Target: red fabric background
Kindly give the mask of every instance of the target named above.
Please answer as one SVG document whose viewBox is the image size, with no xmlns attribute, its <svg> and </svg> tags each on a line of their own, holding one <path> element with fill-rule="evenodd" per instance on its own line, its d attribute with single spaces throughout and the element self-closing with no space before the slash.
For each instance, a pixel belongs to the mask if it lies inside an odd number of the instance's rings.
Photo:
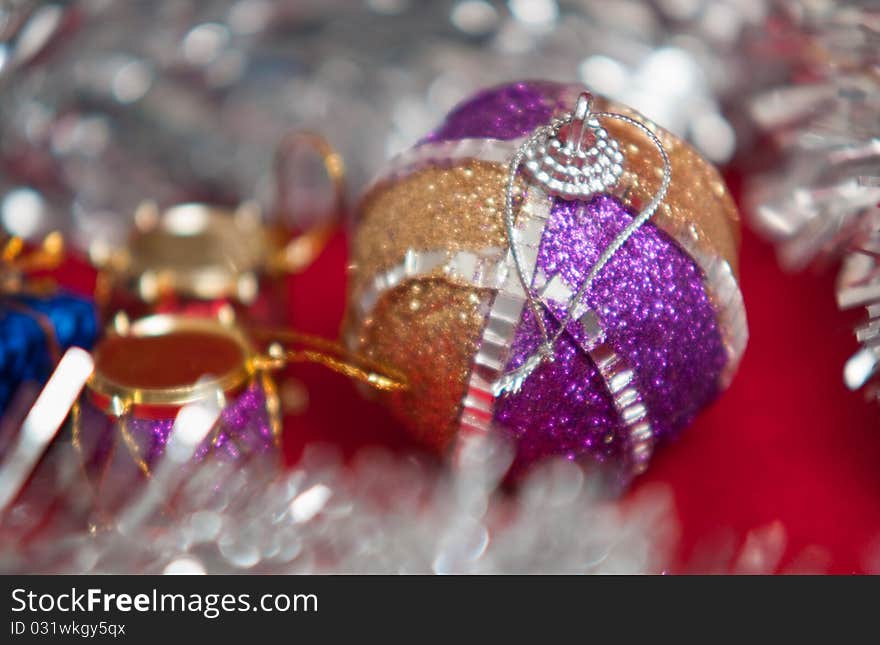
<svg viewBox="0 0 880 645">
<path fill-rule="evenodd" d="M 692 571 L 720 565 L 725 549 L 740 547 L 749 531 L 777 523 L 776 532 L 783 528 L 787 546 L 779 570 L 788 570 L 808 556 L 814 565 L 835 573 L 869 571 L 872 553 L 880 553 L 880 444 L 880 409 L 865 402 L 862 394 L 849 392 L 842 386 L 841 366 L 856 347 L 851 330 L 856 317 L 838 312 L 834 302 L 833 273 L 788 275 L 780 271 L 771 247 L 746 230 L 743 241 L 741 279 L 749 318 L 751 337 L 742 366 L 730 390 L 699 417 L 678 442 L 659 452 L 649 472 L 638 481 L 631 494 L 658 482 L 671 486 L 680 525 L 679 563 L 673 571 Z M 284 441 L 287 460 L 294 462 L 308 442 L 321 441 L 340 445 L 348 455 L 363 445 L 378 444 L 400 448 L 412 447 L 401 428 L 380 406 L 361 397 L 349 382 L 316 366 L 299 366 L 292 371 L 308 385 L 310 401 L 304 414 L 287 419 Z M 291 312 L 298 329 L 335 336 L 344 309 L 346 240 L 340 233 L 313 266 L 290 281 Z M 74 278 L 78 272 L 67 272 L 67 282 L 84 283 Z"/>
</svg>

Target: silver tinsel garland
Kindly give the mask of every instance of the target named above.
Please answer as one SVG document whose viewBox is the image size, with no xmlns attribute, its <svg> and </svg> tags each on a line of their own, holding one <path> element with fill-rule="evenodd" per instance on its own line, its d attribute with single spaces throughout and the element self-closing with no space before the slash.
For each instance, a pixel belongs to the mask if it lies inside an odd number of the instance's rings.
<svg viewBox="0 0 880 645">
<path fill-rule="evenodd" d="M 463 469 L 454 475 L 418 458 L 394 456 L 377 448 L 362 453 L 347 466 L 330 447 L 312 446 L 295 468 L 284 472 L 263 460 L 245 464 L 213 459 L 182 466 L 169 455 L 158 465 L 152 478 L 133 489 L 110 514 L 97 499 L 72 446 L 58 441 L 23 496 L 8 510 L 0 527 L 0 569 L 5 572 L 120 573 L 464 573 L 629 573 L 660 572 L 669 560 L 675 534 L 669 491 L 661 486 L 644 491 L 622 508 L 603 495 L 600 486 L 578 466 L 563 460 L 545 465 L 529 477 L 516 494 L 502 492 L 498 486 L 510 462 L 510 453 L 500 444 L 472 446 Z"/>
<path fill-rule="evenodd" d="M 785 528 L 778 522 L 755 528 L 742 536 L 728 535 L 702 545 L 682 564 L 676 551 L 679 530 L 671 492 L 666 485 L 650 484 L 622 501 L 611 496 L 604 473 L 560 459 L 543 463 L 512 490 L 501 485 L 511 462 L 509 446 L 491 439 L 473 441 L 463 449 L 458 469 L 452 470 L 417 455 L 395 455 L 379 448 L 364 449 L 348 464 L 332 446 L 311 445 L 295 468 L 283 469 L 275 455 L 256 454 L 231 461 L 226 453 L 210 451 L 198 460 L 193 452 L 221 411 L 216 405 L 194 404 L 183 409 L 164 453 L 145 480 L 126 450 L 99 478 L 82 466 L 87 461 L 64 432 L 53 442 L 50 430 L 59 424 L 64 410 L 47 415 L 35 404 L 23 424 L 10 422 L 27 411 L 36 392 L 25 390 L 0 428 L 0 571 L 7 573 L 149 573 L 182 574 L 225 573 L 656 573 L 672 571 L 703 573 L 822 573 L 831 560 L 823 549 L 806 548 L 780 569 L 788 546 Z M 31 476 L 22 466 L 21 444 L 26 444 L 29 463 L 50 446 Z M 72 400 L 77 388 L 53 396 Z"/>
<path fill-rule="evenodd" d="M 480 87 L 522 77 L 581 81 L 640 110 L 673 131 L 692 140 L 711 160 L 724 161 L 734 153 L 737 133 L 725 108 L 758 80 L 742 45 L 765 18 L 765 0 L 560 0 L 446 0 L 428 3 L 411 0 L 369 0 L 365 2 L 237 0 L 134 2 L 81 0 L 72 2 L 8 2 L 0 7 L 0 222 L 17 234 L 30 236 L 61 228 L 80 245 L 122 242 L 135 207 L 146 197 L 165 205 L 189 199 L 235 202 L 250 197 L 268 203 L 272 189 L 270 161 L 280 135 L 292 127 L 307 127 L 327 135 L 346 159 L 355 191 L 371 178 L 378 164 L 422 137 L 454 104 Z M 773 64 L 760 67 L 765 82 L 777 76 Z"/>
<path fill-rule="evenodd" d="M 759 95 L 751 102 L 751 113 L 782 157 L 773 161 L 782 169 L 758 175 L 751 180 L 748 197 L 756 226 L 778 245 L 782 264 L 795 271 L 813 263 L 843 262 L 837 289 L 837 302 L 842 309 L 865 306 L 869 320 L 855 331 L 861 348 L 845 366 L 844 381 L 853 390 L 868 384 L 880 364 L 880 255 L 880 52 L 880 8 L 873 2 L 841 3 L 801 1 L 782 3 L 785 28 L 781 30 L 793 70 L 793 81 Z M 876 397 L 875 386 L 868 389 Z"/>
</svg>

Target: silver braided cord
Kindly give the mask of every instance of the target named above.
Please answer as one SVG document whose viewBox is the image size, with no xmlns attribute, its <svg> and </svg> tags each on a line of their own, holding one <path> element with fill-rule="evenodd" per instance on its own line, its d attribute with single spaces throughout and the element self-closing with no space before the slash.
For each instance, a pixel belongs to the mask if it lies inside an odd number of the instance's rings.
<svg viewBox="0 0 880 645">
<path fill-rule="evenodd" d="M 505 195 L 505 225 L 510 250 L 521 286 L 546 343 L 550 338 L 538 304 L 532 292 L 530 281 L 530 277 L 526 276 L 519 253 L 516 241 L 514 202 L 515 181 L 519 170 L 524 161 L 527 150 L 545 138 L 556 135 L 563 126 L 571 122 L 574 116 L 574 112 L 569 112 L 555 118 L 548 124 L 537 128 L 520 146 L 509 164 Z"/>
<path fill-rule="evenodd" d="M 641 226 L 650 220 L 665 197 L 671 181 L 671 164 L 665 149 L 657 136 L 643 124 L 629 117 L 613 113 L 602 112 L 594 114 L 594 117 L 616 119 L 638 128 L 651 139 L 660 155 L 664 166 L 664 172 L 660 187 L 652 200 L 615 238 L 603 251 L 575 295 L 570 301 L 565 318 L 560 322 L 560 327 L 549 341 L 552 346 L 556 342 L 572 319 L 576 307 L 601 271 L 617 252 Z"/>
<path fill-rule="evenodd" d="M 671 182 L 671 163 L 662 142 L 646 125 L 632 118 L 620 114 L 605 112 L 584 114 L 581 102 L 587 100 L 581 96 L 577 110 L 556 117 L 548 124 L 537 128 L 520 146 L 509 164 L 505 196 L 505 223 L 511 254 L 524 294 L 538 326 L 543 339 L 541 346 L 520 367 L 501 377 L 492 389 L 495 395 L 518 392 L 525 380 L 543 362 L 553 360 L 555 344 L 570 324 L 581 301 L 599 274 L 605 266 L 641 226 L 650 220 L 665 197 Z M 603 118 L 618 120 L 637 128 L 651 140 L 661 157 L 664 169 L 661 184 L 651 201 L 614 239 L 602 252 L 574 296 L 570 299 L 564 316 L 559 322 L 559 327 L 551 336 L 544 320 L 540 305 L 547 306 L 533 291 L 530 282 L 530 276 L 526 276 L 517 246 L 515 223 L 514 200 L 515 180 L 529 149 L 560 133 L 561 128 L 577 119 L 581 126 L 577 135 L 582 138 L 587 114 L 593 119 Z M 580 147 L 580 140 L 575 144 Z"/>
</svg>

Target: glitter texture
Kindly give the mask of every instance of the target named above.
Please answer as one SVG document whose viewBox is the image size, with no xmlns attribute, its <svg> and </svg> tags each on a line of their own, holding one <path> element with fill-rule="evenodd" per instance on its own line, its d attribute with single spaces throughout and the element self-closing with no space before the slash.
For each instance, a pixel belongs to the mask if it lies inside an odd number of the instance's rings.
<svg viewBox="0 0 880 645">
<path fill-rule="evenodd" d="M 507 243 L 503 222 L 504 190 L 507 170 L 497 164 L 475 161 L 467 161 L 450 168 L 425 168 L 401 180 L 378 188 L 362 201 L 360 212 L 361 217 L 351 253 L 357 269 L 353 282 L 353 288 L 356 294 L 366 279 L 399 263 L 408 249 L 421 250 L 448 249 L 453 251 L 483 249 L 492 247 L 505 248 Z"/>
<path fill-rule="evenodd" d="M 460 104 L 450 113 L 442 126 L 427 136 L 422 142 L 437 142 L 479 137 L 501 139 L 511 139 L 526 135 L 538 126 L 547 123 L 555 112 L 571 108 L 560 102 L 561 96 L 558 90 L 567 86 L 545 81 L 524 81 L 487 89 Z"/>
<path fill-rule="evenodd" d="M 695 414 L 718 393 L 718 377 L 726 360 L 713 309 L 705 293 L 699 268 L 664 234 L 650 224 L 640 228 L 605 267 L 586 296 L 590 307 L 599 314 L 611 346 L 635 368 L 637 385 L 646 403 L 655 434 L 662 442 L 691 421 Z M 589 453 L 602 459 L 619 453 L 621 424 L 605 384 L 590 360 L 565 334 L 557 345 L 555 362 L 543 366 L 530 377 L 519 394 L 501 398 L 496 404 L 496 421 L 518 439 L 518 464 L 524 465 L 554 453 L 574 457 Z M 621 203 L 610 196 L 599 196 L 588 202 L 556 200 L 544 234 L 537 264 L 548 277 L 560 273 L 570 285 L 580 285 L 601 252 L 633 217 Z M 542 340 L 532 317 L 526 314 L 515 339 L 508 369 L 519 366 L 534 350 Z"/>
<path fill-rule="evenodd" d="M 383 394 L 396 416 L 401 419 L 422 442 L 437 450 L 445 450 L 454 436 L 469 373 L 485 321 L 485 303 L 488 292 L 456 286 L 439 279 L 412 281 L 386 294 L 364 326 L 359 341 L 361 348 L 370 358 L 382 363 L 396 366 L 406 374 L 410 389 L 404 393 Z"/>
<path fill-rule="evenodd" d="M 239 460 L 255 454 L 268 452 L 274 449 L 277 441 L 267 399 L 266 388 L 256 379 L 223 410 L 220 420 L 205 441 L 196 451 L 196 459 L 202 459 L 208 451 L 229 460 Z M 98 436 L 82 436 L 82 444 L 95 446 L 86 459 L 89 468 L 100 468 L 114 442 L 121 447 L 124 443 L 119 436 L 120 430 L 117 423 L 94 406 L 85 398 L 82 407 L 81 427 L 83 434 L 97 434 Z M 174 423 L 174 419 L 150 419 L 133 417 L 125 420 L 127 430 L 137 445 L 140 457 L 151 469 L 163 454 Z"/>
<path fill-rule="evenodd" d="M 693 245 L 708 257 L 720 256 L 726 260 L 737 275 L 740 220 L 736 207 L 715 167 L 686 142 L 659 127 L 634 110 L 598 96 L 594 100 L 594 111 L 606 111 L 621 114 L 641 121 L 659 137 L 670 159 L 673 179 L 666 197 L 654 217 L 653 222 L 689 250 Z M 579 85 L 529 81 L 487 89 L 457 106 L 447 118 L 443 126 L 425 140 L 433 142 L 471 137 L 510 139 L 530 133 L 532 129 L 547 122 L 552 115 L 573 109 L 572 97 L 588 89 Z M 640 131 L 622 122 L 607 119 L 602 122 L 613 138 L 617 139 L 626 158 L 620 188 L 614 192 L 628 206 L 635 210 L 641 209 L 656 193 L 662 177 L 661 160 L 649 139 Z"/>
<path fill-rule="evenodd" d="M 652 124 L 639 114 L 618 105 L 610 105 L 608 110 L 640 119 L 653 130 L 661 141 L 670 159 L 673 180 L 663 201 L 652 219 L 654 224 L 669 234 L 687 249 L 694 249 L 708 257 L 723 257 L 738 276 L 738 249 L 740 241 L 740 220 L 738 211 L 723 181 L 714 166 L 699 155 L 689 144 Z M 620 194 L 623 202 L 633 210 L 639 210 L 649 202 L 658 189 L 662 178 L 662 163 L 651 142 L 642 132 L 625 124 L 608 120 L 605 124 L 610 134 L 620 143 L 626 159 Z"/>
</svg>

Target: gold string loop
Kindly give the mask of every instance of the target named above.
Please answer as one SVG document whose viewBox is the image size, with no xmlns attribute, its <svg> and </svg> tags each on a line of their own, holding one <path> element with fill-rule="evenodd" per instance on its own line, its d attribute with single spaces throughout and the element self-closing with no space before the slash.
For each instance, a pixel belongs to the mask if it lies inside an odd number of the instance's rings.
<svg viewBox="0 0 880 645">
<path fill-rule="evenodd" d="M 325 137 L 310 131 L 300 130 L 288 133 L 281 141 L 276 151 L 274 163 L 275 201 L 273 208 L 273 216 L 279 228 L 288 228 L 281 225 L 282 220 L 290 218 L 293 210 L 291 201 L 292 193 L 288 179 L 289 167 L 292 159 L 298 152 L 309 149 L 317 153 L 332 184 L 333 196 L 332 217 L 330 222 L 316 225 L 290 240 L 268 261 L 270 270 L 286 273 L 296 273 L 310 265 L 326 246 L 333 233 L 337 228 L 339 219 L 345 208 L 345 170 L 342 157 Z"/>
<path fill-rule="evenodd" d="M 408 389 L 406 377 L 397 370 L 360 355 L 351 353 L 339 343 L 321 337 L 290 330 L 278 330 L 260 329 L 251 331 L 256 336 L 262 337 L 270 342 L 266 355 L 259 358 L 262 363 L 259 367 L 267 369 L 281 369 L 293 363 L 310 363 L 319 364 L 333 371 L 381 391 L 393 392 Z M 284 347 L 288 343 L 299 347 Z"/>
</svg>

